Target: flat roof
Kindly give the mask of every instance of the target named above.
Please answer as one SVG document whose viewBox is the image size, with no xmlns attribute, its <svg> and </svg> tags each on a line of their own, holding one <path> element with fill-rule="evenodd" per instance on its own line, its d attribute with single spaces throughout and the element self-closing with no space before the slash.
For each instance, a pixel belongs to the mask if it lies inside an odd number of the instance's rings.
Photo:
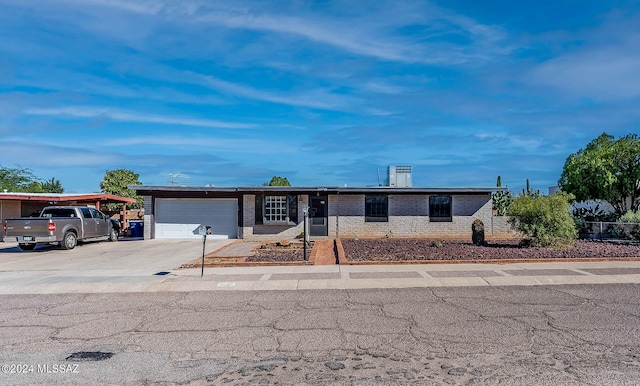
<svg viewBox="0 0 640 386">
<path fill-rule="evenodd" d="M 218 193 L 239 193 L 244 194 L 267 193 L 331 194 L 360 194 L 367 193 L 371 194 L 375 193 L 394 194 L 486 194 L 501 191 L 506 191 L 507 187 L 452 187 L 448 188 L 428 187 L 391 187 L 387 186 L 359 187 L 318 186 L 310 187 L 282 186 L 233 187 L 218 187 L 204 186 L 200 187 L 192 186 L 157 186 L 131 185 L 129 188 L 137 191 L 138 195 L 151 195 L 162 192 L 166 194 L 172 192 L 178 193 L 182 192 L 189 193 L 205 192 Z"/>
<path fill-rule="evenodd" d="M 30 201 L 47 202 L 51 201 L 56 202 L 65 201 L 81 201 L 86 202 L 97 201 L 112 202 L 127 203 L 131 204 L 136 202 L 136 199 L 108 194 L 102 193 L 70 194 L 44 193 L 7 192 L 5 193 L 0 193 L 0 200 L 25 201 Z"/>
</svg>

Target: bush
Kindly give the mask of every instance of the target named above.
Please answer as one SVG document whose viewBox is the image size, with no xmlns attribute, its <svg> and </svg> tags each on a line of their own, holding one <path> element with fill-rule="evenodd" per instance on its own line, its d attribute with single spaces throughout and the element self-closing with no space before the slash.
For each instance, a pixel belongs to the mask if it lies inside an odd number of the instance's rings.
<svg viewBox="0 0 640 386">
<path fill-rule="evenodd" d="M 574 241 L 577 236 L 577 231 L 570 210 L 569 201 L 572 197 L 563 193 L 558 193 L 550 196 L 522 195 L 514 200 L 509 209 L 509 222 L 515 226 L 519 231 L 529 237 L 531 246 L 550 246 L 557 247 L 573 245 Z"/>
<path fill-rule="evenodd" d="M 618 221 L 625 223 L 629 223 L 640 224 L 640 210 L 636 211 L 629 211 L 622 216 Z M 634 225 L 629 232 L 629 236 L 633 239 L 640 240 L 640 225 Z"/>
<path fill-rule="evenodd" d="M 621 222 L 630 223 L 640 223 L 640 210 L 639 210 L 635 212 L 629 211 L 622 216 L 621 216 L 619 221 Z"/>
</svg>

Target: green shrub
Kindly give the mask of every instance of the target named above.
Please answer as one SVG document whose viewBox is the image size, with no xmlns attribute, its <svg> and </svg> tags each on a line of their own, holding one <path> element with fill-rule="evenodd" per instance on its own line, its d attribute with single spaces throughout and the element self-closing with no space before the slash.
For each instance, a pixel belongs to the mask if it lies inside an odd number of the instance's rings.
<svg viewBox="0 0 640 386">
<path fill-rule="evenodd" d="M 557 247 L 573 245 L 577 232 L 570 210 L 569 202 L 572 197 L 562 192 L 550 196 L 530 195 L 522 195 L 513 201 L 509 209 L 509 222 L 515 226 L 517 230 L 529 237 L 531 246 L 550 246 Z"/>
<path fill-rule="evenodd" d="M 640 210 L 636 211 L 629 211 L 622 216 L 618 221 L 625 223 L 629 223 L 640 224 Z M 640 225 L 634 225 L 631 229 L 629 235 L 633 239 L 640 240 Z"/>
<path fill-rule="evenodd" d="M 635 212 L 629 211 L 622 216 L 621 216 L 619 221 L 621 222 L 630 223 L 640 223 L 640 210 L 639 210 Z"/>
</svg>

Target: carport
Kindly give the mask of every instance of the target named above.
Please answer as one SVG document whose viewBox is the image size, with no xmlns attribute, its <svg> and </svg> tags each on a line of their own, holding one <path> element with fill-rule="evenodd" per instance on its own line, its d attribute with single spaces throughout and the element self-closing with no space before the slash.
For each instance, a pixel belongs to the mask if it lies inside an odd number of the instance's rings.
<svg viewBox="0 0 640 386">
<path fill-rule="evenodd" d="M 102 205 L 111 204 L 121 204 L 120 215 L 121 223 L 126 217 L 126 204 L 136 203 L 136 199 L 125 197 L 102 193 L 74 194 L 36 193 L 17 193 L 10 192 L 6 193 L 0 193 L 0 223 L 9 218 L 26 217 L 42 209 L 47 206 L 54 205 L 67 206 L 65 205 L 84 206 L 90 206 L 100 210 Z M 3 241 L 3 232 L 0 230 L 0 241 Z"/>
</svg>

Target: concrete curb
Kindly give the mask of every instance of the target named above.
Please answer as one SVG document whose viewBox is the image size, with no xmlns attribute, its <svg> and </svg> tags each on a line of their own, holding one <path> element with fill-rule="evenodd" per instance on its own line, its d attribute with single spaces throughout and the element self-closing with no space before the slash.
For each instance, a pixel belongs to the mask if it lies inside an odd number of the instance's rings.
<svg viewBox="0 0 640 386">
<path fill-rule="evenodd" d="M 380 261 L 373 260 L 365 261 L 352 261 L 347 258 L 340 237 L 335 240 L 335 248 L 337 255 L 337 260 L 339 265 L 402 265 L 425 264 L 506 264 L 529 263 L 566 262 L 594 262 L 617 261 L 640 261 L 640 257 L 602 257 L 580 258 L 546 258 L 528 259 L 524 258 L 504 259 L 480 259 L 458 260 L 414 260 Z M 314 243 L 313 247 L 309 253 L 308 261 L 280 262 L 245 262 L 246 256 L 236 256 L 218 257 L 219 261 L 205 263 L 205 267 L 209 268 L 222 267 L 252 267 L 275 266 L 305 266 L 314 265 L 318 254 L 318 243 Z M 239 240 L 235 242 L 209 253 L 206 257 L 211 258 L 221 251 L 243 241 Z M 199 268 L 201 265 L 200 261 L 194 261 L 184 264 L 179 268 Z M 234 259 L 236 261 L 223 261 Z"/>
</svg>

